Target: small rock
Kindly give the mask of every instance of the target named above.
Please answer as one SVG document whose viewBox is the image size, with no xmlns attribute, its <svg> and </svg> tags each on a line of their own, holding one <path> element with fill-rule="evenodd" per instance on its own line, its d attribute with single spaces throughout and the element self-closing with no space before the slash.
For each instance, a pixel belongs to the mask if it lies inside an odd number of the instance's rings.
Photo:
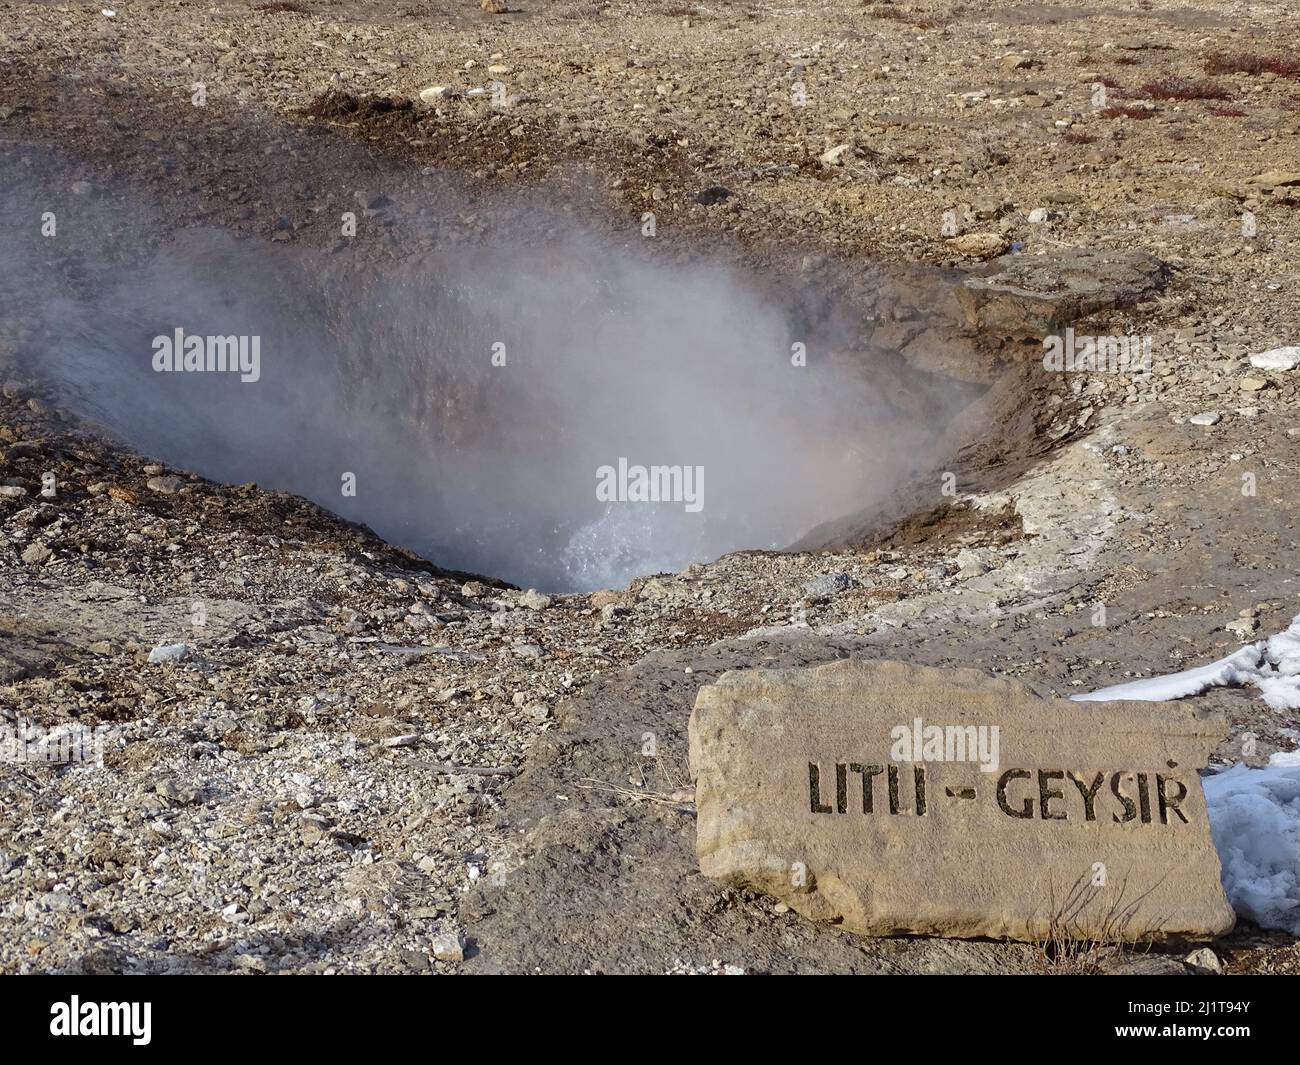
<svg viewBox="0 0 1300 1065">
<path fill-rule="evenodd" d="M 1280 371 L 1288 371 L 1300 366 L 1300 346 L 1289 346 L 1269 350 L 1250 356 L 1250 364 L 1257 369 Z"/>
<path fill-rule="evenodd" d="M 41 543 L 37 542 L 29 545 L 23 552 L 21 557 L 24 562 L 33 565 L 40 565 L 44 563 L 51 557 L 52 553 L 49 547 Z"/>
<path fill-rule="evenodd" d="M 1246 641 L 1259 627 L 1259 621 L 1255 618 L 1238 618 L 1225 624 L 1224 629 Z"/>
<path fill-rule="evenodd" d="M 433 939 L 433 954 L 438 961 L 461 963 L 464 959 L 464 939 L 459 931 L 441 933 Z"/>
<path fill-rule="evenodd" d="M 1267 387 L 1268 383 L 1266 380 L 1247 376 L 1239 379 L 1238 384 L 1239 388 L 1243 391 L 1259 391 Z"/>
<path fill-rule="evenodd" d="M 649 578 L 642 586 L 638 594 L 639 599 L 653 602 L 665 600 L 672 594 L 672 588 L 668 583 L 658 578 Z"/>
<path fill-rule="evenodd" d="M 532 589 L 528 589 L 520 598 L 520 605 L 530 610 L 539 611 L 547 609 L 552 603 L 551 597 Z"/>
<path fill-rule="evenodd" d="M 838 166 L 842 165 L 846 157 L 852 150 L 851 145 L 846 143 L 835 146 L 823 153 L 820 157 L 820 161 L 824 164 L 830 166 Z"/>
<path fill-rule="evenodd" d="M 1005 237 L 999 234 L 984 232 L 972 232 L 955 237 L 948 241 L 949 246 L 962 255 L 978 259 L 987 259 L 999 255 L 1009 247 L 1009 243 Z"/>
<path fill-rule="evenodd" d="M 152 491 L 167 495 L 173 495 L 180 491 L 184 484 L 181 478 L 174 475 L 157 477 L 150 477 L 145 484 Z"/>
<path fill-rule="evenodd" d="M 1031 211 L 1028 216 L 1028 222 L 1035 225 L 1048 223 L 1051 217 L 1051 212 L 1046 208 L 1039 207 Z"/>
<path fill-rule="evenodd" d="M 1184 960 L 1189 965 L 1200 972 L 1218 974 L 1222 973 L 1222 963 L 1213 950 L 1208 947 L 1203 947 L 1188 954 Z"/>
<path fill-rule="evenodd" d="M 179 661 L 185 658 L 189 651 L 188 645 L 184 643 L 177 643 L 168 645 L 158 645 L 151 650 L 148 656 L 148 664 L 160 664 Z"/>
<path fill-rule="evenodd" d="M 39 897 L 42 907 L 51 911 L 60 913 L 73 912 L 82 908 L 80 901 L 65 891 L 50 891 Z"/>
<path fill-rule="evenodd" d="M 1005 211 L 1009 205 L 1007 201 L 1001 197 L 992 195 L 982 195 L 974 198 L 971 205 L 972 212 L 975 218 L 982 220 L 995 219 Z"/>
<path fill-rule="evenodd" d="M 13 485 L 0 485 L 0 498 L 22 498 L 28 495 L 28 491 L 25 487 Z"/>
<path fill-rule="evenodd" d="M 1212 426 L 1218 423 L 1221 419 L 1221 415 L 1217 412 L 1209 411 L 1211 412 L 1203 412 L 1192 416 L 1188 419 L 1191 424 L 1202 426 Z"/>
<path fill-rule="evenodd" d="M 853 582 L 851 577 L 846 572 L 832 572 L 806 581 L 802 586 L 802 590 L 808 599 L 827 599 L 847 590 L 852 586 Z"/>
<path fill-rule="evenodd" d="M 958 550 L 955 560 L 961 577 L 972 577 L 982 575 L 990 570 L 990 565 L 981 555 L 969 549 Z"/>
</svg>

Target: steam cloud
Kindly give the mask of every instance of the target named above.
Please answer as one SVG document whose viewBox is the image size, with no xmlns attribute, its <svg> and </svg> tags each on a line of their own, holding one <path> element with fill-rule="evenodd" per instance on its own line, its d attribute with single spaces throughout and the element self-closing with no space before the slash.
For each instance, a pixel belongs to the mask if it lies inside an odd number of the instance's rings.
<svg viewBox="0 0 1300 1065">
<path fill-rule="evenodd" d="M 835 367 L 762 288 L 718 264 L 665 264 L 634 246 L 615 246 L 561 218 L 544 241 L 529 241 L 507 231 L 473 248 L 437 241 L 419 257 L 363 265 L 347 250 L 334 255 L 197 228 L 162 237 L 140 211 L 72 273 L 51 242 L 5 260 L 2 281 L 25 296 L 44 323 L 38 368 L 59 386 L 65 401 L 144 453 L 224 482 L 252 481 L 301 494 L 444 566 L 484 573 L 545 590 L 596 589 L 743 548 L 782 548 L 821 522 L 866 509 L 910 469 L 930 431 L 899 416 L 864 373 Z M 186 334 L 260 337 L 260 378 L 241 382 L 239 373 L 155 373 L 152 340 L 181 328 Z M 597 470 L 624 458 L 631 464 L 704 467 L 704 508 L 692 513 L 679 502 L 600 502 Z M 808 365 L 792 366 L 791 343 L 809 342 Z M 356 474 L 356 497 L 342 494 L 342 476 Z"/>
</svg>

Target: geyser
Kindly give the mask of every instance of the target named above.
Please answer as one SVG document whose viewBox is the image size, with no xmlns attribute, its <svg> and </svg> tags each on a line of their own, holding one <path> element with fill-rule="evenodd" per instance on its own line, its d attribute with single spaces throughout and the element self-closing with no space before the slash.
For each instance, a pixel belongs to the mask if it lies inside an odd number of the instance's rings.
<svg viewBox="0 0 1300 1065">
<path fill-rule="evenodd" d="M 416 253 L 375 263 L 345 247 L 333 255 L 294 244 L 241 239 L 218 229 L 188 229 L 161 236 L 142 211 L 103 224 L 95 246 L 89 221 L 77 244 L 46 243 L 6 261 L 7 285 L 22 292 L 41 320 L 30 352 L 70 405 L 145 453 L 219 480 L 258 483 L 299 493 L 441 564 L 548 590 L 593 590 L 743 548 L 781 548 L 824 521 L 867 509 L 915 466 L 934 430 L 899 412 L 872 381 L 868 362 L 830 357 L 846 341 L 822 314 L 816 329 L 790 314 L 794 295 L 713 262 L 663 263 L 633 241 L 617 245 L 558 216 L 523 235 L 502 224 L 472 246 L 443 241 L 430 226 Z M 210 365 L 215 350 L 258 352 L 257 373 L 220 371 Z M 159 338 L 181 338 L 166 368 L 155 365 Z M 610 469 L 626 471 L 611 495 Z M 640 468 L 652 484 L 633 484 Z"/>
</svg>

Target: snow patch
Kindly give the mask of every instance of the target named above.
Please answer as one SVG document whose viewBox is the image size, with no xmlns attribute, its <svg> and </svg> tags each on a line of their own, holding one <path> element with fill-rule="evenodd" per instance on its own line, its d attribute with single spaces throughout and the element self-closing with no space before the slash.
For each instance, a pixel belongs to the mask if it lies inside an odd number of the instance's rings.
<svg viewBox="0 0 1300 1065">
<path fill-rule="evenodd" d="M 1094 691 L 1070 696 L 1074 701 L 1113 701 L 1117 700 L 1164 701 L 1198 694 L 1217 686 L 1252 686 L 1258 689 L 1265 703 L 1276 711 L 1300 709 L 1300 615 L 1296 615 L 1286 630 L 1266 639 L 1244 646 L 1231 654 L 1207 665 L 1179 672 L 1111 686 Z"/>
<path fill-rule="evenodd" d="M 1300 937 L 1300 752 L 1275 753 L 1267 766 L 1256 770 L 1241 764 L 1202 780 L 1212 834 L 1222 865 L 1222 883 L 1234 910 L 1264 928 L 1281 929 Z M 1300 709 L 1300 618 L 1299 614 L 1285 631 L 1241 648 L 1214 663 L 1172 674 L 1144 679 L 1072 696 L 1075 701 L 1162 701 L 1195 695 L 1217 686 L 1254 686 L 1267 705 L 1278 711 Z"/>
<path fill-rule="evenodd" d="M 1236 912 L 1252 920 L 1262 928 L 1281 929 L 1300 937 L 1300 752 L 1272 756 L 1269 766 L 1255 770 L 1240 764 L 1203 780 L 1213 840 L 1221 858 L 1223 887 Z"/>
<path fill-rule="evenodd" d="M 1074 701 L 1114 701 L 1118 700 L 1163 701 L 1198 694 L 1212 687 L 1242 685 L 1256 678 L 1263 655 L 1257 644 L 1240 649 L 1232 654 L 1208 665 L 1174 673 L 1111 686 L 1094 691 L 1070 696 Z"/>
</svg>

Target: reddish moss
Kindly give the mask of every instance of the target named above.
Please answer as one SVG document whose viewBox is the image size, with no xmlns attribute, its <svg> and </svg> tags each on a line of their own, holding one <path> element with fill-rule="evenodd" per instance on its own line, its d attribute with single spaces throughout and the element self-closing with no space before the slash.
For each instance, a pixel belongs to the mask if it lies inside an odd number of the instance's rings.
<svg viewBox="0 0 1300 1065">
<path fill-rule="evenodd" d="M 1177 77 L 1170 77 L 1144 84 L 1141 89 L 1149 98 L 1159 100 L 1231 100 L 1231 94 L 1222 85 L 1207 79 L 1200 80 Z"/>
<path fill-rule="evenodd" d="M 1206 73 L 1212 75 L 1223 75 L 1240 73 L 1257 76 L 1263 73 L 1270 73 L 1287 78 L 1300 79 L 1300 57 L 1285 55 L 1269 55 L 1245 52 L 1238 53 L 1214 52 L 1207 56 L 1204 67 Z"/>
</svg>

